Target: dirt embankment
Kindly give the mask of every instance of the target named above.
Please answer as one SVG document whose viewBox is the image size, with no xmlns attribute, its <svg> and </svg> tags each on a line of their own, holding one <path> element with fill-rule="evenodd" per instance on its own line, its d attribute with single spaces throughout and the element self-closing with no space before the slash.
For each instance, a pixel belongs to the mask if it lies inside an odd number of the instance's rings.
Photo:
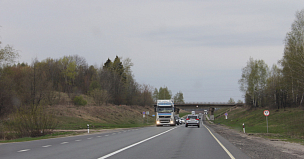
<svg viewBox="0 0 304 159">
<path fill-rule="evenodd" d="M 206 121 L 204 123 L 208 126 L 210 127 L 217 133 L 226 139 L 233 144 L 243 152 L 249 156 L 249 157 L 257 159 L 268 159 L 272 158 L 279 159 L 287 159 L 300 158 L 304 158 L 304 146 L 299 144 L 286 142 L 284 141 L 266 139 L 249 134 L 245 134 L 232 129 L 227 128 L 226 126 L 210 123 Z"/>
</svg>

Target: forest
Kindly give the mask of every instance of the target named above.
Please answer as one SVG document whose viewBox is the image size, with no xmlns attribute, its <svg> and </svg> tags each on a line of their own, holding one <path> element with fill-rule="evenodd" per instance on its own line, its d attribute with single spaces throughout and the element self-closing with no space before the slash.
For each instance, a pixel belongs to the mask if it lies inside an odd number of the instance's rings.
<svg viewBox="0 0 304 159">
<path fill-rule="evenodd" d="M 284 41 L 285 43 L 284 51 L 283 56 L 278 62 L 278 64 L 274 64 L 271 68 L 266 64 L 264 60 L 256 60 L 251 57 L 247 63 L 246 67 L 242 68 L 242 76 L 239 82 L 241 91 L 244 92 L 246 106 L 247 105 L 254 107 L 268 107 L 273 108 L 280 109 L 288 107 L 294 107 L 303 106 L 304 92 L 304 31 L 304 9 L 296 13 L 295 19 L 291 26 L 291 30 L 287 33 Z"/>
<path fill-rule="evenodd" d="M 116 56 L 113 62 L 109 59 L 108 59 L 101 68 L 97 68 L 93 65 L 89 66 L 84 58 L 77 55 L 69 56 L 65 56 L 59 59 L 48 58 L 41 61 L 35 60 L 30 64 L 21 63 L 10 65 L 18 55 L 11 46 L 7 46 L 3 49 L 1 49 L 1 53 L 7 55 L 7 58 L 2 58 L 2 63 L 3 67 L 0 68 L 0 115 L 8 114 L 13 111 L 14 107 L 46 105 L 53 105 L 60 104 L 61 100 L 61 92 L 67 93 L 68 95 L 73 101 L 75 105 L 85 105 L 86 101 L 80 96 L 83 94 L 87 95 L 93 98 L 96 105 L 101 105 L 105 103 L 109 103 L 117 105 L 150 105 L 153 103 L 152 94 L 152 88 L 150 85 L 142 84 L 138 84 L 135 80 L 131 70 L 133 64 L 129 58 L 123 59 Z"/>
</svg>

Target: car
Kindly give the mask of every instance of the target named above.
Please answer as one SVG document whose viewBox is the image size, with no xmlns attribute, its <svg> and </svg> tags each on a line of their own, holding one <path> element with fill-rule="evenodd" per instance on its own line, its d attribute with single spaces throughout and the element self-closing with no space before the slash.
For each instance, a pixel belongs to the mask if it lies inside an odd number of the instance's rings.
<svg viewBox="0 0 304 159">
<path fill-rule="evenodd" d="M 185 126 L 185 127 L 192 126 L 197 126 L 199 129 L 200 125 L 200 120 L 198 115 L 188 115 L 186 119 Z"/>
<path fill-rule="evenodd" d="M 180 119 L 182 124 L 185 124 L 185 120 L 186 119 L 182 118 Z"/>
<path fill-rule="evenodd" d="M 178 120 L 180 125 L 182 125 L 182 121 L 180 117 L 179 118 Z"/>
<path fill-rule="evenodd" d="M 178 116 L 174 116 L 175 122 L 176 125 L 180 125 L 179 118 Z"/>
</svg>

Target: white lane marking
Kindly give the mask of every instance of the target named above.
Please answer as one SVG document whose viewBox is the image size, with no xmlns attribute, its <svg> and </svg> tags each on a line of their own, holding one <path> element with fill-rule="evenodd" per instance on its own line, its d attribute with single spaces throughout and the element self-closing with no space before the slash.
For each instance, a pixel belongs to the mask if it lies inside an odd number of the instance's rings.
<svg viewBox="0 0 304 159">
<path fill-rule="evenodd" d="M 25 152 L 31 150 L 29 149 L 26 149 L 18 151 L 19 152 Z"/>
<path fill-rule="evenodd" d="M 204 126 L 210 133 L 219 144 L 229 156 L 231 159 L 235 159 L 233 155 L 223 146 L 225 145 L 222 145 L 222 144 L 213 134 L 205 125 Z"/>
<path fill-rule="evenodd" d="M 63 142 L 60 144 L 67 144 L 69 142 Z"/>
<path fill-rule="evenodd" d="M 110 135 L 106 135 L 104 136 L 108 136 Z"/>
<path fill-rule="evenodd" d="M 78 141 L 82 141 L 80 140 L 74 140 L 78 142 Z"/>
<path fill-rule="evenodd" d="M 45 148 L 52 146 L 53 145 L 44 145 L 46 146 L 41 146 Z"/>
<path fill-rule="evenodd" d="M 106 155 L 99 158 L 97 159 L 104 159 L 112 156 L 123 151 L 133 147 L 137 145 L 152 139 L 168 132 L 176 128 L 178 127 L 176 127 L 174 128 L 172 128 L 166 131 L 161 133 L 148 138 L 133 144 L 123 148 L 111 153 Z"/>
<path fill-rule="evenodd" d="M 94 137 L 89 137 L 91 138 L 86 138 L 88 139 L 92 139 Z"/>
<path fill-rule="evenodd" d="M 96 137 L 100 137 L 102 136 L 98 136 Z"/>
</svg>

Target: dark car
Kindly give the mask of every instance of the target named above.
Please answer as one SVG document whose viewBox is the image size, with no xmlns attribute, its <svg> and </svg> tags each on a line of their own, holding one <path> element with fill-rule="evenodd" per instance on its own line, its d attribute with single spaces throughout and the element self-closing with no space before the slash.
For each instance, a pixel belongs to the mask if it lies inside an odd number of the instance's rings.
<svg viewBox="0 0 304 159">
<path fill-rule="evenodd" d="M 178 125 L 180 124 L 179 119 L 179 117 L 177 116 L 174 117 L 175 121 L 175 124 Z"/>
</svg>

